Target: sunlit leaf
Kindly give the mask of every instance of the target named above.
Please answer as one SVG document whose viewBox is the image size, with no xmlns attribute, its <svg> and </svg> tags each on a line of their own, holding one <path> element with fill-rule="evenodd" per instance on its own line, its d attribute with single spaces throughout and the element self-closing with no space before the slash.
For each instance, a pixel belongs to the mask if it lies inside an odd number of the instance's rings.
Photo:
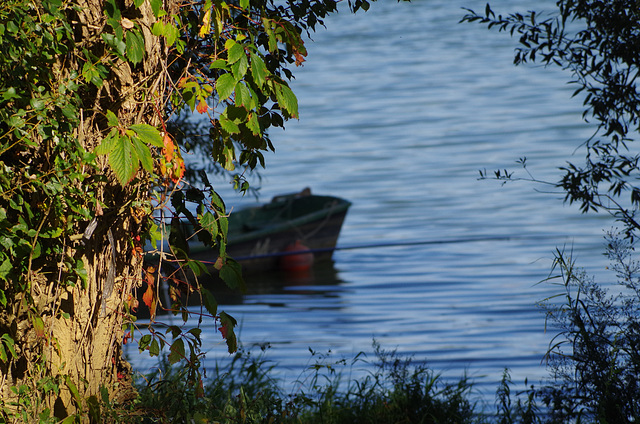
<svg viewBox="0 0 640 424">
<path fill-rule="evenodd" d="M 125 185 L 131 181 L 137 172 L 139 165 L 139 161 L 130 139 L 125 136 L 121 136 L 116 139 L 117 140 L 109 156 L 109 163 L 111 168 L 114 172 L 120 184 Z"/>
<path fill-rule="evenodd" d="M 128 59 L 134 64 L 141 62 L 144 57 L 145 51 L 144 38 L 137 30 L 127 31 L 125 39 L 126 43 L 126 54 Z"/>
<path fill-rule="evenodd" d="M 211 17 L 212 9 L 209 7 L 208 9 L 207 7 L 204 15 L 202 24 L 199 32 L 199 36 L 202 37 L 210 33 Z"/>
<path fill-rule="evenodd" d="M 289 113 L 292 117 L 297 118 L 298 112 L 298 104 L 297 99 L 294 93 L 288 86 L 284 84 L 276 84 L 276 97 L 281 108 Z"/>
<path fill-rule="evenodd" d="M 150 125 L 146 124 L 135 124 L 130 126 L 130 129 L 134 131 L 143 142 L 149 145 L 152 145 L 156 147 L 164 147 L 163 138 L 158 129 Z"/>
<path fill-rule="evenodd" d="M 153 159 L 149 147 L 141 141 L 138 137 L 133 137 L 132 142 L 138 158 L 144 169 L 148 172 L 153 172 Z"/>
<path fill-rule="evenodd" d="M 253 52 L 251 52 L 250 55 L 251 62 L 250 66 L 253 79 L 256 84 L 259 88 L 262 88 L 266 80 L 266 75 L 269 73 L 264 62 L 261 57 Z"/>
<path fill-rule="evenodd" d="M 229 73 L 225 73 L 216 80 L 215 87 L 218 94 L 220 102 L 221 101 L 225 100 L 231 96 L 234 91 L 237 82 L 233 74 Z"/>
</svg>

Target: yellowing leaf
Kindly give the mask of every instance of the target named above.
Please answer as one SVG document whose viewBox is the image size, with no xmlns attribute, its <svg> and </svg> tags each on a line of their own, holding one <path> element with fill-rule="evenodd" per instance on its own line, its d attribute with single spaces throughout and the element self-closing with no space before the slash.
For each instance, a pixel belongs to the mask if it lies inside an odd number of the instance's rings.
<svg viewBox="0 0 640 424">
<path fill-rule="evenodd" d="M 202 25 L 199 32 L 199 36 L 202 37 L 210 33 L 211 16 L 212 10 L 213 9 L 208 8 L 205 13 L 204 16 Z"/>
</svg>

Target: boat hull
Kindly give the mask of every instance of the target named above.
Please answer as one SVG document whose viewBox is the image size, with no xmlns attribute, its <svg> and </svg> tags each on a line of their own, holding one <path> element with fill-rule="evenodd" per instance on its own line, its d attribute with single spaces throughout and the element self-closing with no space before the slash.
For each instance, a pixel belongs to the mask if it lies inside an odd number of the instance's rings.
<svg viewBox="0 0 640 424">
<path fill-rule="evenodd" d="M 261 206 L 244 209 L 232 213 L 229 217 L 229 232 L 227 250 L 229 256 L 240 262 L 245 273 L 281 268 L 285 256 L 312 253 L 314 262 L 331 260 L 350 202 L 333 196 L 303 195 L 294 195 L 277 197 L 270 203 Z M 217 257 L 216 251 L 193 246 L 189 257 L 208 263 L 215 261 Z M 296 242 L 300 242 L 293 247 Z"/>
</svg>

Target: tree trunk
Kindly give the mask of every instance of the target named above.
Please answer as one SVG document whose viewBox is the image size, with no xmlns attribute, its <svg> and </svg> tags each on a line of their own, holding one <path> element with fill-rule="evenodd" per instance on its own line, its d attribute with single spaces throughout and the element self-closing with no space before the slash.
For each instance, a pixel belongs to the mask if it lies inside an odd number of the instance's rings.
<svg viewBox="0 0 640 424">
<path fill-rule="evenodd" d="M 90 191 L 96 202 L 82 206 L 88 210 L 86 221 L 72 223 L 73 233 L 64 233 L 48 240 L 58 253 L 45 264 L 29 258 L 29 272 L 2 288 L 7 295 L 8 305 L 0 313 L 0 333 L 9 335 L 15 343 L 16 358 L 0 363 L 0 396 L 8 409 L 21 410 L 30 420 L 47 408 L 59 418 L 80 412 L 85 419 L 89 410 L 108 393 L 111 401 L 123 402 L 135 396 L 130 366 L 122 357 L 123 327 L 128 319 L 128 308 L 135 304 L 135 289 L 140 285 L 143 258 L 135 243 L 151 211 L 148 205 L 149 183 L 140 170 L 136 179 L 124 186 L 117 182 L 104 159 L 98 158 L 98 167 L 87 166 L 81 179 L 76 181 L 75 191 Z M 144 37 L 146 54 L 138 64 L 118 59 L 113 62 L 104 61 L 106 48 L 102 35 L 115 31 L 108 26 L 104 0 L 76 0 L 78 7 L 66 15 L 75 35 L 75 44 L 67 55 L 58 57 L 53 71 L 60 81 L 83 73 L 83 66 L 89 61 L 83 51 L 88 51 L 110 69 L 101 85 L 82 84 L 79 93 L 79 124 L 75 126 L 73 137 L 90 153 L 109 132 L 105 113 L 112 110 L 123 127 L 139 122 L 160 126 L 166 53 L 160 39 L 150 33 L 155 18 L 148 1 L 137 9 L 130 0 L 116 2 L 122 14 L 121 19 L 126 34 L 130 22 L 135 22 Z M 4 153 L 0 159 L 17 168 L 22 163 L 39 167 L 47 178 L 56 178 L 56 173 L 44 171 L 68 172 L 54 169 L 55 160 L 49 140 L 25 149 L 8 159 Z M 48 226 L 50 222 L 64 222 L 66 216 L 54 216 L 46 207 L 53 200 L 36 191 L 25 192 L 24 201 L 39 211 L 40 229 Z M 71 284 L 61 284 L 69 272 L 69 261 L 63 258 L 72 258 L 71 264 L 86 271 L 86 280 Z M 17 221 L 20 216 L 7 213 L 7 219 Z M 34 247 L 39 236 L 37 232 L 32 242 Z"/>
</svg>

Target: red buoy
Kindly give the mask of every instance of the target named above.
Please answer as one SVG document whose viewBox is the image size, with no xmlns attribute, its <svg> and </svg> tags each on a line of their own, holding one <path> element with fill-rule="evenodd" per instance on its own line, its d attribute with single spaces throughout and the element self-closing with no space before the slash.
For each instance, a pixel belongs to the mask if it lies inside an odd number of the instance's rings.
<svg viewBox="0 0 640 424">
<path fill-rule="evenodd" d="M 313 254 L 308 247 L 302 244 L 301 240 L 297 240 L 296 242 L 287 246 L 283 252 L 290 252 L 292 253 L 281 256 L 279 264 L 281 269 L 287 271 L 304 271 L 308 270 L 312 267 L 314 258 Z"/>
</svg>

